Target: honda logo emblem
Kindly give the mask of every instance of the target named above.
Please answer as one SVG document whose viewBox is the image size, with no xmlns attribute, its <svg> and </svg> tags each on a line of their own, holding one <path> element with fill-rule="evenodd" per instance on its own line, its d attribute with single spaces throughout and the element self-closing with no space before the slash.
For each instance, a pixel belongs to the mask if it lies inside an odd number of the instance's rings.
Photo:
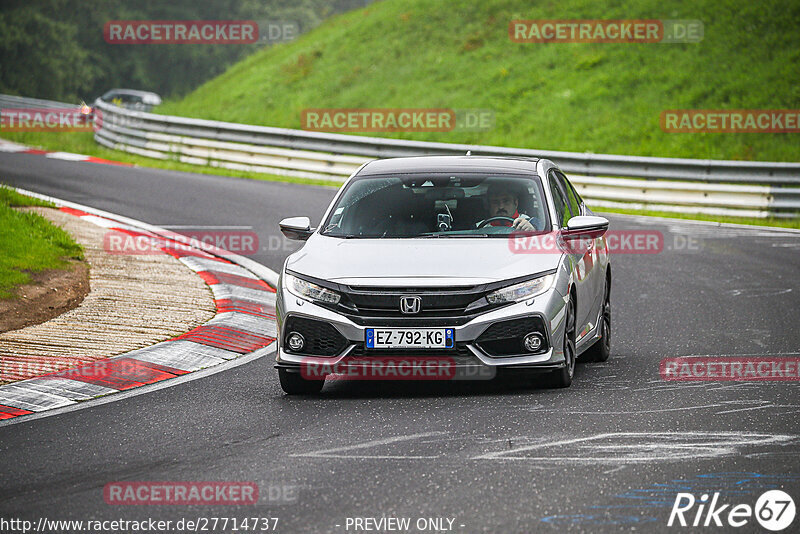
<svg viewBox="0 0 800 534">
<path fill-rule="evenodd" d="M 403 314 L 414 314 L 418 313 L 421 309 L 421 298 L 417 296 L 404 296 L 400 298 L 400 309 Z"/>
</svg>

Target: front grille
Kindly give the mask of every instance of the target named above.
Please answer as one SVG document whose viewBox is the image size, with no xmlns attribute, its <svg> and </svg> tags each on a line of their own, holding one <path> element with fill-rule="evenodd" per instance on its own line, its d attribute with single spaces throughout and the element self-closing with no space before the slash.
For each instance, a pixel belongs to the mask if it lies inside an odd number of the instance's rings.
<svg viewBox="0 0 800 534">
<path fill-rule="evenodd" d="M 449 316 L 435 317 L 415 315 L 393 317 L 379 316 L 364 316 L 349 312 L 337 311 L 358 325 L 362 326 L 379 327 L 446 327 L 459 326 L 465 324 L 479 315 L 479 313 L 457 316 Z"/>
<path fill-rule="evenodd" d="M 330 323 L 293 316 L 287 319 L 283 331 L 284 338 L 283 349 L 291 353 L 315 356 L 335 356 L 341 353 L 347 346 L 347 340 Z M 297 332 L 305 338 L 305 345 L 301 351 L 295 352 L 290 349 L 287 342 L 288 335 L 293 332 Z"/>
<path fill-rule="evenodd" d="M 494 323 L 476 339 L 476 343 L 482 350 L 492 356 L 505 356 L 542 353 L 548 351 L 548 345 L 546 329 L 540 316 L 533 316 Z M 530 332 L 538 332 L 542 337 L 544 341 L 539 351 L 532 353 L 524 349 L 523 338 Z"/>
<path fill-rule="evenodd" d="M 371 321 L 377 319 L 400 319 L 412 321 L 416 318 L 433 319 L 446 319 L 440 324 L 462 324 L 474 317 L 500 306 L 491 304 L 485 299 L 486 285 L 455 288 L 451 287 L 435 288 L 387 288 L 343 286 L 342 299 L 335 310 L 360 324 L 366 324 L 354 318 L 367 318 Z M 403 314 L 400 309 L 400 299 L 404 296 L 418 296 L 421 300 L 421 310 L 415 314 Z M 466 321 L 453 322 L 453 318 L 467 317 Z"/>
</svg>

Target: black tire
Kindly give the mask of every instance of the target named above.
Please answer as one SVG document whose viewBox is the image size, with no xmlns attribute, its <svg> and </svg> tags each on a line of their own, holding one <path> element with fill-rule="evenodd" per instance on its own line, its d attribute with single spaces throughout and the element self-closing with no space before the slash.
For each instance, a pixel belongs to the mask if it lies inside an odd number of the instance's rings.
<svg viewBox="0 0 800 534">
<path fill-rule="evenodd" d="M 582 356 L 582 360 L 589 362 L 604 362 L 608 360 L 610 356 L 611 346 L 611 317 L 610 286 L 607 280 L 606 285 L 603 306 L 600 320 L 601 336 Z"/>
<path fill-rule="evenodd" d="M 290 372 L 284 369 L 278 369 L 280 384 L 284 392 L 290 395 L 294 395 L 315 394 L 320 392 L 324 385 L 325 379 L 313 380 L 307 380 L 303 378 L 299 372 Z"/>
<path fill-rule="evenodd" d="M 567 305 L 565 320 L 564 338 L 563 342 L 564 352 L 566 362 L 564 367 L 551 372 L 546 377 L 546 386 L 552 388 L 566 388 L 570 386 L 574 375 L 576 360 L 575 331 L 575 304 L 571 298 Z"/>
</svg>

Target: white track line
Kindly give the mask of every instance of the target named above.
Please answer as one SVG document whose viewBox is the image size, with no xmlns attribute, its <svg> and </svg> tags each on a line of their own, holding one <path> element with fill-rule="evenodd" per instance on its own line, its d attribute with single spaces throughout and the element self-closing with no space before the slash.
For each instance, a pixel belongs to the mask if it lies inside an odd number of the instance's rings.
<svg viewBox="0 0 800 534">
<path fill-rule="evenodd" d="M 172 386 L 229 369 L 261 357 L 275 351 L 274 344 L 214 366 L 170 379 L 124 391 L 116 391 L 105 396 L 79 402 L 66 398 L 58 398 L 59 402 L 49 403 L 55 407 L 32 414 L 28 414 L 0 421 L 0 427 L 85 408 L 118 400 Z M 67 207 L 92 214 L 83 218 L 107 227 L 106 219 L 115 221 L 139 230 L 143 230 L 174 239 L 176 235 L 156 226 L 94 208 L 22 189 L 16 188 L 19 193 L 50 202 L 60 207 Z M 278 274 L 264 266 L 246 258 L 214 248 L 210 253 L 240 264 L 240 260 L 247 260 L 247 263 L 257 266 L 257 270 L 249 269 L 259 276 L 261 272 L 268 277 L 267 282 L 276 286 Z M 25 390 L 29 397 L 33 393 L 41 397 L 53 396 L 47 391 L 40 388 Z M 9 395 L 15 392 L 15 384 L 24 389 L 26 380 L 4 386 Z M 213 321 L 222 315 L 234 317 L 234 314 L 218 314 L 211 320 Z M 195 240 L 185 239 L 193 245 Z M 220 348 L 218 352 L 226 352 Z M 128 353 L 119 356 L 125 357 Z"/>
<path fill-rule="evenodd" d="M 219 365 L 158 382 L 92 399 L 80 402 L 76 404 L 64 407 L 22 416 L 0 421 L 0 427 L 32 421 L 47 417 L 58 415 L 122 400 L 132 397 L 157 391 L 216 374 L 240 366 L 275 352 L 275 347 L 273 343 L 269 346 Z"/>
</svg>

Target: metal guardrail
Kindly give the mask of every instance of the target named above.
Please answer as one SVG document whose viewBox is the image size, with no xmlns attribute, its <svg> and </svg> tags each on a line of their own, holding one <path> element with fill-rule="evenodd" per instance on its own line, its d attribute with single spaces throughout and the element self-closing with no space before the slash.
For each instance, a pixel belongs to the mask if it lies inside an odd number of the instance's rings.
<svg viewBox="0 0 800 534">
<path fill-rule="evenodd" d="M 676 212 L 755 217 L 795 217 L 800 210 L 800 163 L 724 161 L 586 154 L 474 145 L 435 143 L 295 130 L 162 115 L 127 110 L 105 102 L 97 102 L 103 121 L 94 138 L 105 146 L 150 157 L 242 171 L 259 172 L 327 180 L 343 180 L 368 159 L 420 155 L 465 155 L 469 150 L 472 154 L 518 157 L 542 157 L 553 160 L 568 174 L 584 198 L 596 207 L 621 207 Z"/>
<path fill-rule="evenodd" d="M 0 94 L 0 109 L 38 108 L 39 109 L 73 109 L 78 108 L 81 104 L 71 104 L 55 101 L 31 98 Z"/>
<path fill-rule="evenodd" d="M 258 126 L 156 114 L 125 109 L 103 101 L 97 101 L 98 121 L 94 139 L 103 146 L 153 158 L 235 170 L 325 180 L 343 181 L 363 163 L 374 158 L 426 155 L 487 155 L 513 157 L 543 157 L 552 160 L 567 173 L 584 198 L 593 206 L 753 217 L 797 217 L 800 212 L 800 163 L 703 160 L 610 155 L 401 140 Z M 36 107 L 35 100 L 0 95 L 0 103 L 24 100 L 25 107 Z"/>
</svg>

